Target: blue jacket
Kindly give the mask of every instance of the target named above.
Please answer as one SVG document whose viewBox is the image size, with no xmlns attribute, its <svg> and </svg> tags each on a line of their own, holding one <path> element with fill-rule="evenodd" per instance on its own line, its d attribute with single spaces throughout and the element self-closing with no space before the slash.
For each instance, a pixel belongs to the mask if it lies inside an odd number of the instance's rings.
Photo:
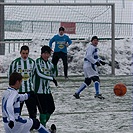
<svg viewBox="0 0 133 133">
<path fill-rule="evenodd" d="M 57 34 L 58 35 L 56 35 L 50 40 L 49 45 L 51 49 L 52 47 L 52 43 L 55 42 L 55 45 L 54 52 L 61 52 L 59 51 L 66 53 L 67 53 L 67 45 L 68 47 L 71 43 L 72 45 L 72 42 L 70 38 L 66 35 L 65 34 L 61 36 Z"/>
</svg>

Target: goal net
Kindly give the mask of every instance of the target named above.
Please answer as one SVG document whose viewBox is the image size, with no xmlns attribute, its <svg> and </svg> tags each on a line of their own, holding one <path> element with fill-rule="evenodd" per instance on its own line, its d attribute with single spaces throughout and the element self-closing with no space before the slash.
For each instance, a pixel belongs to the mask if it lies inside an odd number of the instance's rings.
<svg viewBox="0 0 133 133">
<path fill-rule="evenodd" d="M 99 47 L 99 52 L 101 57 L 109 62 L 110 61 L 113 65 L 114 57 L 114 38 L 112 20 L 113 20 L 112 11 L 112 4 L 86 4 L 88 3 L 81 4 L 75 3 L 77 4 L 70 4 L 66 3 L 62 4 L 49 4 L 47 3 L 39 4 L 29 3 L 31 4 L 17 3 L 13 4 L 9 3 L 4 5 L 5 29 L 5 39 L 14 39 L 27 40 L 25 39 L 31 40 L 30 47 L 31 45 L 32 57 L 37 58 L 40 54 L 40 46 L 44 45 L 48 45 L 49 40 L 54 36 L 52 35 L 58 34 L 58 30 L 60 26 L 64 26 L 67 33 L 74 43 L 68 48 L 68 58 L 70 73 L 77 73 L 81 74 L 84 55 L 89 42 L 91 37 L 94 35 L 98 36 L 100 38 Z M 108 65 L 101 69 L 102 74 L 108 73 L 109 74 L 114 73 L 113 67 Z M 10 52 L 9 51 L 9 46 L 7 43 L 6 48 L 6 53 Z M 61 60 L 59 63 L 60 71 L 62 71 L 62 65 Z M 15 44 L 15 51 L 19 52 L 17 46 L 18 43 Z M 12 54 L 14 48 L 10 48 Z M 80 55 L 79 51 L 82 51 Z M 106 67 L 109 69 L 106 71 Z M 81 64 L 78 66 L 79 62 Z M 19 46 L 20 48 L 20 43 Z"/>
</svg>

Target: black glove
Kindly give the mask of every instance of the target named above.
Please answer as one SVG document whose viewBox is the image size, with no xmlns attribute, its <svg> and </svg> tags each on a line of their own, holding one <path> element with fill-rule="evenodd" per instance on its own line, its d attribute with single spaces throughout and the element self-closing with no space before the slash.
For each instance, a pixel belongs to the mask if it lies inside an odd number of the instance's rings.
<svg viewBox="0 0 133 133">
<path fill-rule="evenodd" d="M 100 63 L 103 65 L 107 64 L 105 62 L 100 60 Z"/>
<path fill-rule="evenodd" d="M 55 79 L 54 77 L 53 79 L 53 83 L 54 81 L 55 86 L 58 86 L 58 84 L 56 80 Z"/>
<path fill-rule="evenodd" d="M 34 97 L 35 96 L 34 91 L 31 91 L 28 93 L 29 97 Z"/>
<path fill-rule="evenodd" d="M 94 63 L 98 66 L 100 66 L 100 63 L 98 62 Z"/>
<path fill-rule="evenodd" d="M 14 126 L 14 122 L 13 121 L 9 121 L 8 126 L 12 129 Z"/>
</svg>

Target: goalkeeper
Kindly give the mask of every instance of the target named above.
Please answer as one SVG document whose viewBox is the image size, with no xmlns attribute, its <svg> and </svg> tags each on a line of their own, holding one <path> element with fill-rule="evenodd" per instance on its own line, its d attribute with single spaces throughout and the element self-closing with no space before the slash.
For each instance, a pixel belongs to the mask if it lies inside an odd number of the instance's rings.
<svg viewBox="0 0 133 133">
<path fill-rule="evenodd" d="M 78 99 L 80 98 L 79 94 L 88 86 L 92 83 L 90 82 L 93 81 L 94 83 L 95 91 L 95 95 L 94 97 L 96 98 L 103 99 L 105 98 L 101 95 L 103 94 L 100 94 L 100 81 L 98 72 L 97 67 L 97 66 L 104 65 L 105 65 L 105 61 L 104 63 L 103 61 L 99 59 L 97 51 L 98 39 L 98 37 L 97 36 L 93 36 L 91 40 L 91 43 L 88 47 L 85 55 L 83 68 L 84 72 L 85 79 L 84 81 L 79 88 L 75 93 L 73 96 Z"/>
<path fill-rule="evenodd" d="M 64 68 L 64 73 L 65 79 L 68 79 L 68 75 L 67 71 L 68 71 L 67 54 L 67 47 L 72 44 L 72 42 L 70 38 L 66 35 L 64 34 L 65 30 L 64 27 L 60 27 L 59 30 L 59 34 L 56 35 L 50 40 L 49 45 L 52 50 L 52 43 L 55 42 L 55 46 L 53 55 L 52 62 L 54 66 L 55 71 L 56 69 L 56 74 L 54 75 L 58 76 L 57 64 L 60 58 L 62 59 Z"/>
</svg>

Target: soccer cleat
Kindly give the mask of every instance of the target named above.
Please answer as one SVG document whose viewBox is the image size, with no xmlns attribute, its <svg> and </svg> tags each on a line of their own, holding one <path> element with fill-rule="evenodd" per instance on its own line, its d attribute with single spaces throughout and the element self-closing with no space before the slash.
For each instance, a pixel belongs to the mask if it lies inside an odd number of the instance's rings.
<svg viewBox="0 0 133 133">
<path fill-rule="evenodd" d="M 73 96 L 77 99 L 80 99 L 79 94 L 75 93 Z"/>
<path fill-rule="evenodd" d="M 106 99 L 101 95 L 103 94 L 95 94 L 95 96 L 93 97 L 101 99 Z"/>
<path fill-rule="evenodd" d="M 52 124 L 50 129 L 50 133 L 56 133 L 56 128 L 55 124 Z"/>
</svg>

